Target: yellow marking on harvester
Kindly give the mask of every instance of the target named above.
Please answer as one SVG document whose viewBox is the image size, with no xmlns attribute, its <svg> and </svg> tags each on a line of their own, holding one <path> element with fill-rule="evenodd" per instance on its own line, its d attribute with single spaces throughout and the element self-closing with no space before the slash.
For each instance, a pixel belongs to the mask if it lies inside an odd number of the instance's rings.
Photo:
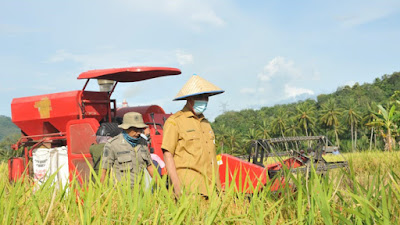
<svg viewBox="0 0 400 225">
<path fill-rule="evenodd" d="M 44 97 L 39 101 L 35 102 L 35 103 L 34 107 L 37 108 L 40 114 L 40 117 L 41 119 L 50 118 L 50 111 L 52 110 L 51 103 L 50 99 L 48 97 Z"/>
</svg>

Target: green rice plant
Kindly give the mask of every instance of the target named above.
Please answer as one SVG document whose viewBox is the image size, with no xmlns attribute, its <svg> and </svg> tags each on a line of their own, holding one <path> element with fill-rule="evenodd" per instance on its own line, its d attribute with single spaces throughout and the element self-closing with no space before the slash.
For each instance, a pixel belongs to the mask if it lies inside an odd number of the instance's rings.
<svg viewBox="0 0 400 225">
<path fill-rule="evenodd" d="M 128 179 L 115 183 L 112 177 L 107 177 L 105 183 L 100 185 L 98 174 L 93 174 L 94 178 L 81 185 L 75 178 L 65 187 L 54 185 L 53 175 L 39 188 L 35 188 L 30 179 L 18 180 L 12 184 L 8 182 L 7 163 L 0 164 L 0 224 L 7 224 L 398 224 L 400 212 L 400 179 L 399 172 L 400 152 L 394 152 L 364 151 L 366 152 L 344 154 L 350 161 L 348 170 L 342 169 L 331 170 L 323 176 L 317 174 L 311 165 L 309 173 L 292 173 L 285 167 L 277 177 L 285 181 L 279 192 L 273 193 L 269 190 L 273 181 L 268 181 L 266 185 L 253 188 L 254 194 L 238 193 L 234 183 L 228 184 L 223 192 L 211 189 L 207 200 L 200 196 L 186 193 L 176 200 L 172 190 L 165 187 L 166 181 L 165 177 L 151 183 L 152 189 L 147 188 L 139 179 L 132 189 Z M 249 182 L 247 175 L 242 173 L 242 181 Z"/>
</svg>

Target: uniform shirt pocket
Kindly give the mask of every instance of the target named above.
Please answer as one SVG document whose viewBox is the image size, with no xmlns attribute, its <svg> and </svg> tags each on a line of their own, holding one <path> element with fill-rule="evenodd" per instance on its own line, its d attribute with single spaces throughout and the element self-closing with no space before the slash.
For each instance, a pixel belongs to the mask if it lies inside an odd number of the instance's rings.
<svg viewBox="0 0 400 225">
<path fill-rule="evenodd" d="M 202 145 L 200 136 L 198 132 L 192 131 L 194 132 L 182 132 L 182 144 L 186 150 L 187 151 L 191 154 L 196 155 L 201 154 L 202 149 Z"/>
<path fill-rule="evenodd" d="M 118 156 L 117 160 L 119 164 L 119 170 L 124 171 L 133 169 L 133 162 L 131 154 L 124 154 L 120 156 Z"/>
<path fill-rule="evenodd" d="M 151 164 L 151 157 L 149 151 L 145 148 L 141 148 L 139 152 L 140 155 L 143 160 L 144 163 L 146 167 L 150 166 Z"/>
</svg>

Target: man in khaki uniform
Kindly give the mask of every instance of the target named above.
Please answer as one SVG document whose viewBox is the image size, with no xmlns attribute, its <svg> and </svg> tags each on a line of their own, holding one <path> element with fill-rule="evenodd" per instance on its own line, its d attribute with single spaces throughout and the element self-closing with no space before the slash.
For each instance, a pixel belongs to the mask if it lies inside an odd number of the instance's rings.
<svg viewBox="0 0 400 225">
<path fill-rule="evenodd" d="M 207 106 L 209 96 L 223 93 L 224 91 L 200 77 L 195 75 L 190 79 L 180 91 L 174 100 L 186 100 L 187 102 L 184 108 L 176 113 L 169 117 L 164 126 L 162 147 L 164 154 L 164 159 L 169 176 L 173 185 L 175 194 L 180 197 L 182 189 L 195 193 L 199 193 L 205 196 L 208 196 L 213 187 L 220 188 L 220 183 L 216 158 L 215 143 L 215 136 L 208 120 L 204 117 L 203 113 Z"/>
<path fill-rule="evenodd" d="M 123 129 L 122 133 L 109 140 L 104 147 L 102 166 L 103 170 L 101 180 L 101 182 L 104 182 L 107 172 L 111 169 L 117 180 L 120 181 L 129 174 L 131 187 L 133 186 L 139 177 L 143 175 L 144 169 L 147 169 L 151 177 L 153 176 L 153 171 L 152 162 L 146 141 L 141 138 L 140 135 L 147 126 L 143 121 L 141 114 L 136 112 L 129 112 L 124 115 L 123 122 L 119 127 Z"/>
</svg>

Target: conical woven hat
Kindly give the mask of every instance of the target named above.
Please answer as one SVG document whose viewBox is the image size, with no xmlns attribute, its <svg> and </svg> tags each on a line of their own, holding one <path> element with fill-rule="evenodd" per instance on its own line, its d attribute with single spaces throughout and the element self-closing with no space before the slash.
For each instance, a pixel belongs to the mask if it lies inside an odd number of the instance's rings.
<svg viewBox="0 0 400 225">
<path fill-rule="evenodd" d="M 193 75 L 178 93 L 174 100 L 183 100 L 187 98 L 192 96 L 206 94 L 210 96 L 213 95 L 219 94 L 224 92 L 224 90 L 223 90 L 206 80 L 196 75 Z"/>
</svg>

